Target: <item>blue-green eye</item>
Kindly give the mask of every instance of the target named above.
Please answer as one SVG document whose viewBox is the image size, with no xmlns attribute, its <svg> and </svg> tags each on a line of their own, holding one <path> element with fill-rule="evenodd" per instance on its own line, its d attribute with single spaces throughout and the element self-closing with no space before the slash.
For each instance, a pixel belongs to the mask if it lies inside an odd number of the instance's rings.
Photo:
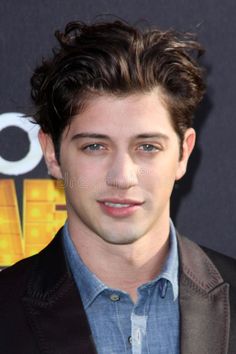
<svg viewBox="0 0 236 354">
<path fill-rule="evenodd" d="M 146 152 L 154 152 L 159 150 L 160 149 L 155 146 L 151 144 L 144 144 L 140 146 L 140 149 Z"/>
<path fill-rule="evenodd" d="M 93 144 L 88 145 L 84 147 L 83 146 L 83 150 L 94 151 L 98 151 L 103 149 L 103 146 L 101 144 L 97 144 L 95 143 Z"/>
</svg>

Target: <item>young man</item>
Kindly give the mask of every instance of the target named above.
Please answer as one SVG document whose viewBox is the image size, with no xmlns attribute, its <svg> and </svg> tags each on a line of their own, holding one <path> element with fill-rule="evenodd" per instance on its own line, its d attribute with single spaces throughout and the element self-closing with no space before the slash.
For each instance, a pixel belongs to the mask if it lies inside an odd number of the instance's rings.
<svg viewBox="0 0 236 354">
<path fill-rule="evenodd" d="M 211 354 L 236 353 L 235 284 L 235 261 L 212 251 L 202 249 L 176 232 L 169 215 L 170 198 L 174 183 L 185 174 L 187 163 L 195 142 L 195 132 L 192 127 L 192 116 L 204 93 L 202 71 L 192 54 L 201 52 L 201 46 L 190 37 L 170 31 L 149 30 L 142 31 L 120 22 L 86 25 L 78 22 L 69 24 L 63 33 L 55 33 L 61 46 L 35 72 L 32 78 L 32 96 L 36 106 L 35 120 L 41 127 L 39 138 L 49 172 L 53 177 L 64 180 L 68 217 L 66 224 L 57 234 L 51 244 L 38 254 L 0 273 L 0 328 L 1 332 L 0 352 L 6 354 L 37 354 L 41 353 L 70 354 L 118 354 L 123 353 L 148 354 Z"/>
</svg>

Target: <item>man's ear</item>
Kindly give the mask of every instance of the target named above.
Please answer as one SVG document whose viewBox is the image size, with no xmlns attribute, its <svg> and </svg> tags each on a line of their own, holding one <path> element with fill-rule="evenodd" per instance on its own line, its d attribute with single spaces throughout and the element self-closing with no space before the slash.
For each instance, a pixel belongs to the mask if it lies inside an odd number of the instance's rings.
<svg viewBox="0 0 236 354">
<path fill-rule="evenodd" d="M 182 178 L 186 171 L 187 167 L 188 160 L 190 156 L 195 145 L 196 137 L 196 133 L 194 129 L 192 128 L 188 128 L 185 133 L 184 138 L 182 145 L 182 154 L 176 173 L 176 180 L 178 180 L 181 178 Z"/>
<path fill-rule="evenodd" d="M 51 136 L 45 133 L 40 129 L 38 136 L 39 140 L 44 156 L 46 164 L 48 169 L 48 173 L 52 176 L 58 179 L 62 179 L 62 176 L 60 166 L 57 160 L 54 145 Z"/>
</svg>

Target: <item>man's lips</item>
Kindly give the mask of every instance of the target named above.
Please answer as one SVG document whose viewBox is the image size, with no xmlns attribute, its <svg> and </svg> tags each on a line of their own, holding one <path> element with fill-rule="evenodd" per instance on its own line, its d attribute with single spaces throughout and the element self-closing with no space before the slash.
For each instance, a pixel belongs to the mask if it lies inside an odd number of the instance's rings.
<svg viewBox="0 0 236 354">
<path fill-rule="evenodd" d="M 107 198 L 108 199 L 97 200 L 100 205 L 102 209 L 107 215 L 115 217 L 122 217 L 131 215 L 145 202 L 141 202 L 136 200 L 131 199 L 127 199 Z"/>
<path fill-rule="evenodd" d="M 106 199 L 98 200 L 99 203 L 102 203 L 106 205 L 113 205 L 115 208 L 116 204 L 118 206 L 127 206 L 142 205 L 143 203 L 143 202 L 131 199 L 123 199 L 111 198 L 113 199 L 108 198 Z"/>
</svg>

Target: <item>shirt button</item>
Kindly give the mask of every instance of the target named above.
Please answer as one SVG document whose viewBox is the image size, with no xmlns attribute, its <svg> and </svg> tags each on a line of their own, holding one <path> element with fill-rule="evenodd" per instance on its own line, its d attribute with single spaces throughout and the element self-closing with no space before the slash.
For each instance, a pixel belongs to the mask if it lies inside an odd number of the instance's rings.
<svg viewBox="0 0 236 354">
<path fill-rule="evenodd" d="M 111 301 L 115 302 L 120 300 L 120 296 L 116 294 L 112 294 L 110 297 Z"/>
<path fill-rule="evenodd" d="M 128 340 L 129 344 L 132 345 L 132 337 L 130 336 L 129 335 Z"/>
</svg>

